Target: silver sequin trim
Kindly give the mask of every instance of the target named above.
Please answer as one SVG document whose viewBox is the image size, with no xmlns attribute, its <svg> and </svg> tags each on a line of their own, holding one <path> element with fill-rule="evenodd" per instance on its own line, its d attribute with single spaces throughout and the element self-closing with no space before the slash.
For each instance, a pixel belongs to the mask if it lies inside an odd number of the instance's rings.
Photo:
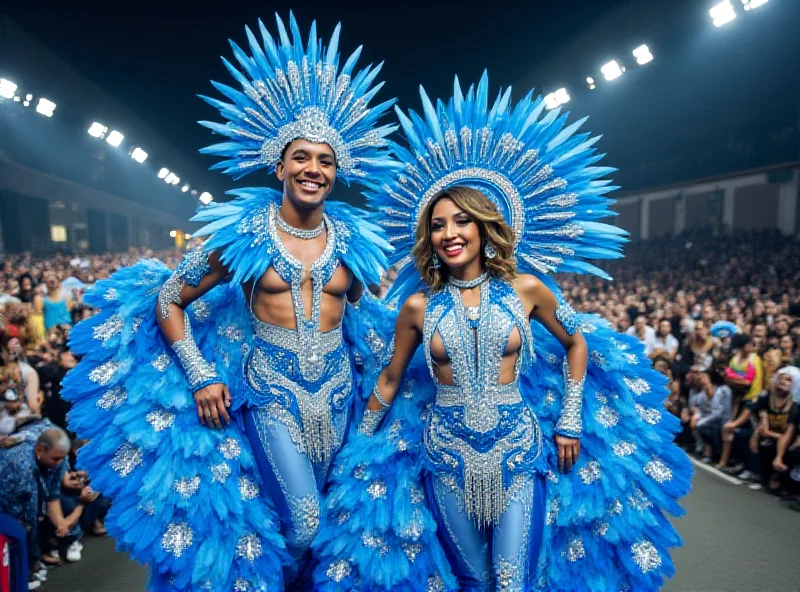
<svg viewBox="0 0 800 592">
<path fill-rule="evenodd" d="M 143 462 L 143 453 L 139 447 L 130 443 L 124 443 L 117 451 L 111 461 L 111 468 L 122 477 L 126 477 Z"/>
<path fill-rule="evenodd" d="M 210 470 L 212 477 L 212 483 L 217 482 L 224 483 L 231 474 L 231 468 L 227 463 L 223 462 L 215 465 L 211 465 Z"/>
<path fill-rule="evenodd" d="M 368 487 L 367 491 L 373 499 L 385 499 L 387 492 L 387 487 L 385 483 L 380 480 L 373 481 Z"/>
<path fill-rule="evenodd" d="M 350 575 L 352 568 L 351 563 L 348 561 L 343 559 L 335 562 L 329 565 L 326 571 L 327 577 L 338 583 L 340 582 Z"/>
<path fill-rule="evenodd" d="M 238 457 L 241 452 L 241 448 L 238 442 L 235 438 L 229 437 L 224 440 L 219 446 L 220 451 L 226 459 L 230 460 L 234 458 Z"/>
<path fill-rule="evenodd" d="M 121 386 L 116 386 L 107 391 L 100 397 L 96 403 L 96 406 L 104 410 L 109 410 L 118 408 L 127 398 L 127 391 Z"/>
<path fill-rule="evenodd" d="M 585 554 L 583 539 L 579 537 L 573 537 L 570 541 L 566 551 L 561 553 L 571 562 L 574 562 L 584 558 Z"/>
<path fill-rule="evenodd" d="M 175 418 L 175 414 L 171 412 L 162 409 L 150 412 L 146 417 L 146 421 L 151 425 L 156 432 L 162 431 L 172 426 Z"/>
<path fill-rule="evenodd" d="M 646 540 L 636 543 L 631 546 L 631 550 L 634 562 L 639 566 L 643 573 L 647 573 L 656 569 L 661 566 L 662 562 L 661 558 L 656 548 L 651 542 Z"/>
<path fill-rule="evenodd" d="M 596 461 L 590 461 L 586 466 L 579 471 L 579 475 L 584 484 L 590 484 L 600 479 L 601 475 L 600 464 Z"/>
<path fill-rule="evenodd" d="M 246 477 L 240 477 L 238 481 L 238 486 L 241 497 L 245 500 L 251 500 L 256 498 L 259 493 L 259 486 L 253 481 Z"/>
<path fill-rule="evenodd" d="M 263 553 L 263 551 L 260 539 L 255 534 L 246 534 L 238 541 L 236 549 L 236 555 L 246 559 L 251 562 L 260 557 Z"/>
<path fill-rule="evenodd" d="M 670 468 L 661 460 L 657 458 L 654 458 L 645 464 L 644 471 L 647 475 L 659 483 L 662 484 L 672 479 L 673 474 Z"/>
<path fill-rule="evenodd" d="M 118 370 L 121 364 L 116 361 L 112 360 L 106 362 L 95 368 L 89 373 L 89 379 L 94 382 L 102 386 L 106 386 L 111 383 L 117 370 Z"/>
<path fill-rule="evenodd" d="M 174 523 L 169 523 L 166 531 L 162 537 L 161 541 L 161 545 L 164 550 L 172 554 L 176 557 L 180 557 L 185 550 L 192 545 L 194 533 L 190 526 L 185 523 Z"/>
<path fill-rule="evenodd" d="M 188 498 L 196 494 L 200 485 L 200 476 L 196 476 L 189 479 L 187 478 L 182 478 L 174 481 L 173 486 L 173 490 L 184 498 Z"/>
<path fill-rule="evenodd" d="M 121 332 L 123 327 L 123 323 L 122 318 L 118 315 L 113 315 L 103 323 L 93 328 L 93 338 L 102 342 L 103 345 L 113 337 Z"/>
</svg>

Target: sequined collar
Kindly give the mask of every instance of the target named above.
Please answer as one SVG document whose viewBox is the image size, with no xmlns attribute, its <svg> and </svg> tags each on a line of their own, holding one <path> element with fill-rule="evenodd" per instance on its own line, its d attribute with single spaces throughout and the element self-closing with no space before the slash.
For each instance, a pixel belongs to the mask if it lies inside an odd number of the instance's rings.
<svg viewBox="0 0 800 592">
<path fill-rule="evenodd" d="M 278 232 L 276 221 L 279 215 L 277 205 L 270 204 L 268 228 L 271 240 L 277 249 L 280 256 L 274 263 L 276 270 L 286 281 L 291 283 L 293 276 L 302 273 L 304 265 L 287 250 Z M 336 229 L 327 215 L 323 214 L 324 223 L 327 229 L 326 245 L 324 250 L 317 260 L 313 263 L 309 271 L 313 277 L 329 275 L 325 273 L 319 274 L 331 262 L 336 244 Z"/>
</svg>

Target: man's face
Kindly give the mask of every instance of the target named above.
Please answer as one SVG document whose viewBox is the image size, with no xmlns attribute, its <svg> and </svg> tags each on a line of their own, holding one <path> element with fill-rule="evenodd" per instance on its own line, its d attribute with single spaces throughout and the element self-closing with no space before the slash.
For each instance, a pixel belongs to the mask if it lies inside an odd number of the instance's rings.
<svg viewBox="0 0 800 592">
<path fill-rule="evenodd" d="M 659 335 L 662 337 L 666 337 L 670 333 L 671 329 L 671 322 L 664 320 L 659 323 Z"/>
<path fill-rule="evenodd" d="M 296 207 L 304 210 L 317 208 L 323 203 L 332 190 L 336 176 L 336 163 L 333 149 L 327 144 L 313 143 L 303 139 L 297 139 L 290 143 L 285 150 L 283 158 L 276 168 L 276 174 L 279 180 L 283 182 L 284 190 L 284 196 Z"/>
<path fill-rule="evenodd" d="M 636 318 L 635 322 L 635 326 L 637 331 L 644 331 L 644 330 L 646 326 L 646 320 L 645 318 L 640 316 Z"/>
<path fill-rule="evenodd" d="M 775 325 L 775 329 L 776 333 L 780 336 L 787 335 L 789 331 L 788 323 L 784 320 L 779 320 Z"/>
<path fill-rule="evenodd" d="M 69 351 L 63 351 L 59 356 L 59 362 L 62 368 L 71 369 L 75 367 L 77 363 L 75 356 Z"/>
<path fill-rule="evenodd" d="M 38 443 L 35 447 L 36 458 L 39 465 L 43 468 L 47 470 L 53 469 L 59 466 L 63 462 L 67 455 L 67 452 L 57 447 L 49 448 Z"/>
<path fill-rule="evenodd" d="M 787 353 L 791 353 L 793 346 L 793 341 L 790 335 L 783 335 L 780 339 L 780 347 L 783 352 Z"/>
<path fill-rule="evenodd" d="M 707 330 L 704 322 L 700 321 L 695 322 L 694 335 L 695 339 L 700 340 L 705 340 L 707 336 Z"/>
<path fill-rule="evenodd" d="M 752 333 L 752 337 L 760 342 L 766 338 L 767 334 L 767 329 L 766 325 L 762 324 L 758 324 L 753 327 Z"/>
<path fill-rule="evenodd" d="M 53 273 L 47 275 L 46 281 L 46 285 L 48 289 L 52 290 L 56 290 L 59 286 L 59 280 Z"/>
</svg>

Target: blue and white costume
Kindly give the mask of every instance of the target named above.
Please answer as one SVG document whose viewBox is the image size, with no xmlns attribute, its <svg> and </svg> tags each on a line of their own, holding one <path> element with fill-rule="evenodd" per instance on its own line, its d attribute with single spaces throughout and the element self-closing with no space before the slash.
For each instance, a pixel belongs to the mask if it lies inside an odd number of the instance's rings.
<svg viewBox="0 0 800 592">
<path fill-rule="evenodd" d="M 672 444 L 678 421 L 663 410 L 665 379 L 652 369 L 639 341 L 617 333 L 599 316 L 578 314 L 569 307 L 548 272 L 577 272 L 609 277 L 586 260 L 619 257 L 625 232 L 596 221 L 610 215 L 607 193 L 615 188 L 601 178 L 614 169 L 596 166 L 595 138 L 575 133 L 584 120 L 568 125 L 559 108 L 544 114 L 544 101 L 529 94 L 512 106 L 509 88 L 490 106 L 486 75 L 464 95 L 457 80 L 451 101 L 433 103 L 422 90 L 423 114 L 397 112 L 409 148 L 397 152 L 406 169 L 369 197 L 395 250 L 389 261 L 401 269 L 388 298 L 400 304 L 411 294 L 426 290 L 410 255 L 420 214 L 434 194 L 458 184 L 478 188 L 496 203 L 514 232 L 518 271 L 534 275 L 548 286 L 560 303 L 554 315 L 570 336 L 580 329 L 589 349 L 589 362 L 583 382 L 571 380 L 561 344 L 537 321 L 529 321 L 511 285 L 491 277 L 483 283 L 477 325 L 465 313 L 459 290 L 451 285 L 428 295 L 421 349 L 414 355 L 392 406 L 373 436 L 371 415 L 337 455 L 315 550 L 319 565 L 314 575 L 318 590 L 408 591 L 481 590 L 523 591 L 656 590 L 674 572 L 668 551 L 681 540 L 662 512 L 683 513 L 675 500 L 688 491 L 691 469 L 685 454 Z M 554 433 L 581 439 L 581 453 L 570 473 L 558 472 Z M 498 384 L 500 358 L 512 343 L 520 343 L 513 383 Z M 449 360 L 454 374 L 453 386 L 437 383 L 433 347 Z M 362 398 L 369 397 L 381 369 L 379 365 L 363 382 Z"/>
<path fill-rule="evenodd" d="M 65 379 L 64 395 L 74 403 L 69 426 L 89 442 L 78 459 L 93 477 L 93 483 L 115 501 L 106 524 L 120 547 L 151 567 L 150 590 L 231 590 L 241 592 L 283 589 L 303 566 L 303 557 L 320 525 L 320 495 L 333 457 L 347 435 L 353 410 L 353 398 L 365 366 L 375 365 L 374 354 L 383 350 L 378 322 L 390 322 L 379 303 L 366 293 L 367 287 L 379 282 L 389 245 L 364 213 L 342 203 L 325 203 L 326 248 L 308 271 L 285 249 L 277 230 L 282 193 L 264 188 L 232 190 L 233 201 L 203 207 L 194 219 L 206 225 L 194 235 L 208 237 L 203 246 L 189 253 L 174 273 L 157 261 L 143 261 L 99 283 L 86 302 L 101 312 L 75 327 L 70 345 L 83 359 Z M 226 158 L 216 166 L 237 177 L 261 168 L 274 169 L 285 146 L 297 137 L 332 146 L 341 179 L 381 185 L 383 177 L 398 166 L 388 155 L 386 135 L 396 128 L 376 123 L 393 102 L 369 106 L 380 85 L 372 85 L 380 67 L 354 71 L 358 51 L 339 68 L 338 26 L 327 49 L 318 39 L 314 25 L 305 48 L 294 17 L 290 18 L 291 39 L 279 17 L 277 43 L 260 23 L 263 47 L 247 29 L 252 58 L 232 43 L 242 73 L 225 61 L 242 90 L 214 83 L 231 103 L 206 98 L 228 122 L 203 124 L 230 140 L 203 150 Z M 289 287 L 297 321 L 294 329 L 272 325 L 255 317 L 252 285 L 272 268 Z M 346 302 L 340 324 L 327 332 L 320 331 L 320 308 L 323 288 L 341 266 L 365 287 L 360 303 Z M 187 285 L 196 287 L 212 270 L 208 257 L 213 253 L 229 272 L 227 279 L 184 308 L 184 338 L 167 344 L 155 317 L 167 318 L 172 304 L 181 305 L 181 290 Z M 225 383 L 231 392 L 233 422 L 220 431 L 199 424 L 193 394 L 212 383 Z M 313 296 L 310 318 L 306 318 L 300 285 L 310 277 Z"/>
</svg>

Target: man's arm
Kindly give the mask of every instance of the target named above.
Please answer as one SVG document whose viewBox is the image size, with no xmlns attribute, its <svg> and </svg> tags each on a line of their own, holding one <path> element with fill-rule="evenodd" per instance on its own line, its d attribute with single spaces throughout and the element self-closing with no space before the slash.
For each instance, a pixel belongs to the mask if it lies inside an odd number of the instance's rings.
<svg viewBox="0 0 800 592">
<path fill-rule="evenodd" d="M 56 499 L 47 502 L 47 515 L 55 527 L 56 529 L 56 534 L 59 538 L 67 536 L 69 530 L 69 526 L 63 515 L 63 512 L 60 499 Z"/>
</svg>

